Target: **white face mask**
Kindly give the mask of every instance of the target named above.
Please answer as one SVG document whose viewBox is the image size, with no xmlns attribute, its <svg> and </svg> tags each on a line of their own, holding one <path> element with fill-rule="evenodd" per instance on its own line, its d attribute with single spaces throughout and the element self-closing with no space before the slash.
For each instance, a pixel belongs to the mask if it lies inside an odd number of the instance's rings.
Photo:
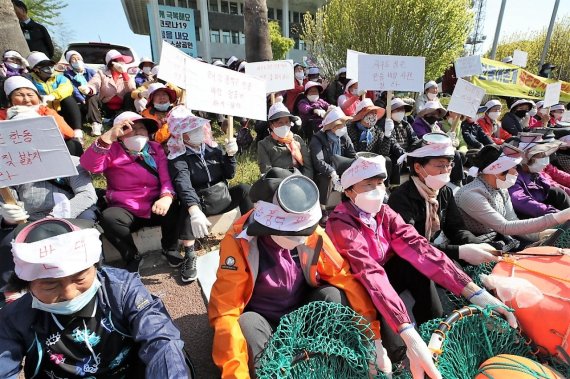
<svg viewBox="0 0 570 379">
<path fill-rule="evenodd" d="M 365 116 L 363 119 L 367 124 L 369 126 L 373 126 L 376 124 L 377 120 L 377 115 L 376 113 L 372 113 Z"/>
<path fill-rule="evenodd" d="M 396 122 L 401 122 L 403 119 L 405 115 L 405 112 L 395 112 L 397 113 L 392 113 L 391 116 L 392 120 Z"/>
<path fill-rule="evenodd" d="M 161 103 L 163 104 L 154 103 L 153 105 L 156 110 L 162 112 L 166 112 L 171 107 L 171 103 L 169 102 L 167 103 Z"/>
<path fill-rule="evenodd" d="M 499 118 L 500 114 L 500 112 L 499 111 L 495 111 L 493 112 L 489 112 L 488 115 L 491 120 L 495 121 Z"/>
<path fill-rule="evenodd" d="M 497 177 L 496 180 L 496 185 L 498 189 L 507 189 L 511 187 L 515 184 L 517 179 L 517 175 L 512 175 L 514 174 L 507 173 L 505 180 L 501 180 L 501 179 Z"/>
<path fill-rule="evenodd" d="M 152 69 L 150 67 L 146 66 L 142 68 L 142 70 L 144 74 L 148 75 L 150 74 Z"/>
<path fill-rule="evenodd" d="M 75 71 L 79 71 L 79 72 L 83 71 L 84 67 L 84 62 L 80 60 L 72 63 L 71 65 Z"/>
<path fill-rule="evenodd" d="M 273 129 L 273 132 L 280 138 L 286 138 L 290 131 L 290 126 L 286 125 L 282 125 L 284 126 L 280 126 Z"/>
<path fill-rule="evenodd" d="M 276 103 L 281 102 L 283 102 L 283 96 L 279 95 L 275 97 L 275 101 Z"/>
<path fill-rule="evenodd" d="M 354 200 L 355 205 L 362 210 L 372 215 L 376 215 L 380 210 L 384 200 L 386 194 L 386 190 L 384 186 L 380 186 L 373 190 L 357 194 Z"/>
<path fill-rule="evenodd" d="M 148 142 L 149 138 L 145 136 L 137 135 L 129 137 L 123 138 L 122 142 L 127 149 L 131 151 L 140 152 Z"/>
<path fill-rule="evenodd" d="M 422 166 L 422 168 L 427 176 L 424 179 L 426 185 L 430 188 L 434 190 L 438 190 L 440 189 L 448 183 L 450 182 L 450 173 L 445 173 L 437 175 L 428 175 L 425 171 Z"/>
<path fill-rule="evenodd" d="M 184 141 L 185 143 L 186 144 L 192 147 L 201 146 L 204 140 L 204 132 L 202 127 L 201 127 L 186 133 L 188 138 Z"/>
<path fill-rule="evenodd" d="M 310 103 L 311 102 L 315 102 L 319 99 L 319 95 L 308 95 L 306 96 Z"/>
<path fill-rule="evenodd" d="M 353 95 L 356 96 L 358 96 L 358 89 L 356 88 L 357 89 L 353 89 L 349 92 Z"/>
<path fill-rule="evenodd" d="M 534 163 L 528 166 L 530 172 L 534 173 L 538 173 L 544 170 L 549 163 L 550 163 L 548 155 L 547 157 L 539 158 L 534 158 Z"/>
<path fill-rule="evenodd" d="M 298 81 L 302 81 L 304 78 L 304 73 L 302 72 L 295 72 L 295 77 Z"/>
<path fill-rule="evenodd" d="M 343 128 L 338 129 L 334 132 L 337 137 L 341 137 L 345 135 L 347 132 L 347 127 L 345 126 L 341 127 Z"/>
<path fill-rule="evenodd" d="M 19 64 L 11 62 L 4 62 L 5 66 L 6 66 L 12 69 L 13 70 L 18 70 L 22 68 Z"/>
<path fill-rule="evenodd" d="M 285 249 L 290 250 L 294 249 L 296 247 L 305 243 L 307 239 L 307 236 L 283 236 L 271 235 L 271 237 L 276 244 Z"/>
<path fill-rule="evenodd" d="M 431 101 L 435 100 L 437 98 L 437 94 L 428 92 L 427 95 L 426 93 L 428 99 Z"/>
<path fill-rule="evenodd" d="M 61 302 L 48 304 L 42 302 L 34 296 L 32 294 L 32 308 L 38 309 L 50 313 L 61 315 L 71 315 L 80 311 L 90 302 L 97 293 L 102 284 L 100 282 L 96 277 L 89 289 L 74 298 L 70 300 Z"/>
</svg>

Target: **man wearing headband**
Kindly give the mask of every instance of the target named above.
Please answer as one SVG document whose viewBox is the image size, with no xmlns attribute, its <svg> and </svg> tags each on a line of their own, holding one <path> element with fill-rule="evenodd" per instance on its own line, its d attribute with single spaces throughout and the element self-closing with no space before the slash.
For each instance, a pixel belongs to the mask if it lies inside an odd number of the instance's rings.
<svg viewBox="0 0 570 379">
<path fill-rule="evenodd" d="M 0 378 L 15 378 L 23 367 L 26 378 L 76 378 L 89 376 L 111 378 L 189 378 L 190 370 L 186 364 L 180 335 L 161 300 L 148 292 L 138 276 L 123 270 L 107 267 L 98 270 L 96 266 L 101 258 L 101 243 L 96 229 L 80 229 L 66 220 L 53 218 L 38 221 L 28 225 L 19 231 L 12 245 L 15 267 L 14 285 L 27 292 L 22 298 L 0 309 Z"/>
<path fill-rule="evenodd" d="M 390 345 L 405 344 L 412 374 L 414 379 L 424 379 L 424 373 L 433 379 L 443 378 L 432 361 L 432 354 L 414 327 L 403 302 L 398 294 L 406 290 L 410 291 L 415 300 L 413 311 L 416 322 L 421 323 L 433 318 L 435 309 L 425 300 L 431 298 L 429 279 L 433 280 L 456 295 L 463 295 L 474 304 L 482 307 L 497 306 L 496 310 L 504 314 L 512 327 L 517 326 L 514 316 L 505 310 L 504 304 L 480 288 L 442 252 L 435 248 L 410 225 L 405 223 L 399 215 L 383 202 L 386 190 L 383 182 L 387 175 L 383 156 L 359 157 L 342 173 L 341 180 L 345 197 L 330 216 L 326 231 L 341 255 L 350 262 L 351 269 L 363 285 L 389 328 L 382 328 L 382 335 L 390 352 Z M 403 357 L 393 356 L 399 360 Z"/>
<path fill-rule="evenodd" d="M 414 226 L 418 233 L 424 237 L 453 260 L 461 260 L 469 264 L 476 265 L 491 261 L 496 261 L 496 257 L 490 253 L 494 248 L 487 244 L 481 244 L 479 239 L 466 229 L 465 225 L 454 199 L 452 189 L 446 185 L 450 180 L 450 175 L 453 165 L 454 150 L 450 138 L 443 134 L 425 134 L 422 142 L 415 144 L 405 158 L 410 169 L 410 179 L 392 192 L 387 204 L 402 217 L 405 222 Z"/>
<path fill-rule="evenodd" d="M 517 148 L 506 144 L 500 147 L 496 145 L 490 145 L 483 147 L 474 158 L 474 164 L 472 176 L 477 176 L 473 181 L 465 185 L 456 193 L 455 198 L 468 230 L 478 236 L 486 235 L 488 239 L 495 240 L 502 239 L 503 236 L 514 236 L 523 241 L 536 241 L 541 237 L 538 232 L 550 233 L 546 229 L 565 222 L 570 219 L 570 210 L 565 210 L 560 212 L 523 220 L 519 220 L 514 210 L 508 190 L 517 180 L 517 173 L 516 166 L 522 162 L 523 152 Z"/>
<path fill-rule="evenodd" d="M 518 216 L 522 218 L 530 218 L 542 216 L 549 213 L 556 213 L 561 210 L 567 209 L 570 205 L 570 198 L 564 190 L 550 185 L 543 173 L 544 169 L 550 164 L 550 156 L 555 153 L 562 144 L 562 142 L 553 140 L 549 141 L 543 140 L 543 133 L 524 133 L 520 132 L 516 144 L 520 149 L 524 151 L 523 160 L 517 169 L 518 173 L 517 181 L 509 190 L 513 207 Z"/>
<path fill-rule="evenodd" d="M 376 340 L 379 336 L 379 328 L 374 307 L 364 289 L 350 272 L 348 264 L 340 256 L 325 233 L 318 225 L 321 215 L 316 184 L 306 177 L 280 168 L 272 168 L 251 187 L 250 196 L 255 205 L 254 209 L 241 217 L 230 229 L 220 244 L 220 265 L 217 272 L 217 279 L 212 288 L 208 311 L 210 322 L 214 329 L 213 360 L 221 370 L 221 378 L 249 378 L 254 365 L 254 359 L 263 349 L 278 324 L 281 317 L 307 303 L 318 300 L 348 304 L 370 322 Z M 390 362 L 378 361 L 379 367 L 391 370 Z M 379 359 L 386 358 L 380 343 L 378 351 Z"/>
</svg>

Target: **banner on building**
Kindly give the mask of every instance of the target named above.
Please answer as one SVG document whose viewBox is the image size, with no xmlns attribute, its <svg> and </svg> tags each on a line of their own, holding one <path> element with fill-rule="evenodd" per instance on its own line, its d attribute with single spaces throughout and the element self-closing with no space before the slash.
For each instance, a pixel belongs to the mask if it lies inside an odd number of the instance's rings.
<svg viewBox="0 0 570 379">
<path fill-rule="evenodd" d="M 161 5 L 158 5 L 158 24 L 160 36 L 156 38 L 157 31 L 156 30 L 157 24 L 155 16 L 153 13 L 154 7 L 149 2 L 147 9 L 149 21 L 150 31 L 151 46 L 153 54 L 153 59 L 157 60 L 159 49 L 156 45 L 158 40 L 163 40 L 178 48 L 187 54 L 193 57 L 198 57 L 194 15 L 194 9 Z"/>
</svg>

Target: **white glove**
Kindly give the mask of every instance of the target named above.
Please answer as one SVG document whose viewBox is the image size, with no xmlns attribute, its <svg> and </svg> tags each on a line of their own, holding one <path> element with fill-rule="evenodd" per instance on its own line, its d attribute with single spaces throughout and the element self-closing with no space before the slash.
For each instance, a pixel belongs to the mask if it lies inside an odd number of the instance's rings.
<svg viewBox="0 0 570 379">
<path fill-rule="evenodd" d="M 4 220 L 8 224 L 17 224 L 21 222 L 26 221 L 29 217 L 28 213 L 25 211 L 23 202 L 17 202 L 17 204 L 0 204 L 0 215 Z"/>
<path fill-rule="evenodd" d="M 523 128 L 527 128 L 529 127 L 530 117 L 532 117 L 528 114 L 523 118 L 521 120 L 521 125 Z"/>
<path fill-rule="evenodd" d="M 374 341 L 375 345 L 376 355 L 376 365 L 381 372 L 384 373 L 387 378 L 390 379 L 392 378 L 392 363 L 388 355 L 386 350 L 382 344 L 382 340 L 378 339 Z M 370 371 L 371 376 L 374 377 L 378 374 L 375 368 L 372 368 Z"/>
<path fill-rule="evenodd" d="M 456 133 L 451 131 L 447 133 L 452 142 L 452 146 L 456 148 L 459 146 L 459 141 L 456 137 Z"/>
<path fill-rule="evenodd" d="M 81 93 L 85 95 L 89 95 L 91 92 L 91 88 L 86 85 L 81 85 L 83 86 L 79 86 L 78 89 Z"/>
<path fill-rule="evenodd" d="M 139 93 L 139 97 L 142 98 L 143 98 L 147 99 L 149 95 L 149 91 L 148 90 L 144 90 Z"/>
<path fill-rule="evenodd" d="M 37 112 L 37 108 L 32 106 L 33 107 L 27 106 L 13 106 L 7 109 L 7 117 L 9 120 L 16 119 L 20 119 L 36 117 L 41 117 Z"/>
<path fill-rule="evenodd" d="M 148 101 L 147 99 L 143 97 L 144 98 L 138 98 L 135 100 L 134 101 L 135 108 L 138 113 L 142 113 L 142 112 L 146 107 L 148 103 Z"/>
<path fill-rule="evenodd" d="M 331 179 L 333 186 L 333 190 L 339 192 L 343 192 L 343 188 L 341 184 L 340 179 L 337 173 L 335 172 L 334 171 L 331 175 Z"/>
<path fill-rule="evenodd" d="M 233 157 L 238 151 L 238 146 L 235 138 L 230 138 L 232 139 L 225 139 L 225 150 L 228 157 Z"/>
<path fill-rule="evenodd" d="M 322 118 L 325 116 L 326 112 L 325 110 L 321 109 L 314 109 L 313 113 Z"/>
<path fill-rule="evenodd" d="M 191 223 L 192 233 L 195 238 L 202 238 L 209 235 L 208 228 L 211 224 L 205 215 L 197 206 L 194 206 L 189 209 L 189 213 L 191 217 Z"/>
<path fill-rule="evenodd" d="M 293 121 L 296 126 L 301 126 L 302 122 L 301 118 L 298 116 L 293 116 L 294 120 L 295 121 Z"/>
<path fill-rule="evenodd" d="M 51 94 L 47 94 L 49 95 L 44 95 L 43 97 L 43 101 L 44 103 L 51 102 L 55 100 L 55 96 Z"/>
<path fill-rule="evenodd" d="M 390 138 L 395 127 L 394 122 L 391 118 L 386 118 L 384 128 L 384 135 L 389 138 Z"/>
<path fill-rule="evenodd" d="M 546 239 L 550 237 L 551 235 L 557 231 L 557 229 L 547 229 L 543 231 L 538 233 L 539 235 L 539 240 L 541 241 Z"/>
<path fill-rule="evenodd" d="M 516 329 L 518 325 L 514 314 L 506 309 L 506 305 L 498 299 L 493 296 L 483 289 L 479 289 L 469 300 L 473 304 L 478 306 L 482 308 L 486 308 L 488 306 L 494 306 L 493 310 L 505 316 L 510 326 Z"/>
<path fill-rule="evenodd" d="M 556 221 L 560 224 L 562 224 L 567 221 L 570 220 L 570 208 L 567 208 L 567 209 L 560 211 L 556 213 L 552 213 L 552 214 Z"/>
<path fill-rule="evenodd" d="M 491 254 L 491 251 L 497 250 L 490 245 L 485 243 L 480 244 L 466 244 L 459 247 L 459 258 L 464 261 L 472 265 L 477 265 L 488 262 L 494 261 L 498 261 L 498 257 Z"/>
<path fill-rule="evenodd" d="M 358 90 L 358 96 L 362 96 L 366 94 L 367 91 L 365 90 Z"/>
<path fill-rule="evenodd" d="M 124 73 L 125 71 L 125 66 L 121 63 L 115 62 L 114 61 L 113 66 L 118 73 Z"/>
<path fill-rule="evenodd" d="M 80 141 L 83 145 L 83 136 L 84 138 L 83 131 L 80 129 L 74 129 L 74 137 Z"/>
<path fill-rule="evenodd" d="M 407 347 L 407 356 L 410 362 L 410 370 L 414 379 L 424 379 L 424 375 L 426 375 L 432 379 L 442 379 L 442 376 L 438 369 L 436 368 L 432 358 L 432 354 L 425 343 L 417 332 L 412 326 L 400 333 L 400 335 Z"/>
</svg>

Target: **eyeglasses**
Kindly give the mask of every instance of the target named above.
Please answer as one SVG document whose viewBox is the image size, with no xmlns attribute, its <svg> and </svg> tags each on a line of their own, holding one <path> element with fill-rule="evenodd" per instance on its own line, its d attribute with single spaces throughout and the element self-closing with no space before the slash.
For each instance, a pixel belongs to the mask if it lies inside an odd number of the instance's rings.
<svg viewBox="0 0 570 379">
<path fill-rule="evenodd" d="M 433 167 L 440 170 L 446 170 L 448 171 L 452 169 L 455 165 L 455 163 L 453 162 L 448 163 L 450 164 L 442 165 L 435 165 L 429 164 Z"/>
</svg>

